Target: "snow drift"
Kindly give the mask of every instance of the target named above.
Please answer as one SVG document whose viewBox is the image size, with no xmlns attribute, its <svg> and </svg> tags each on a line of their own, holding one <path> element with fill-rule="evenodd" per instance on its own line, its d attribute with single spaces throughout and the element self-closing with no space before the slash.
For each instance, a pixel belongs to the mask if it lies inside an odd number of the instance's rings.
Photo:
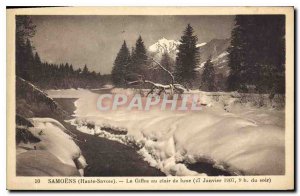
<svg viewBox="0 0 300 196">
<path fill-rule="evenodd" d="M 17 172 L 16 170 L 17 176 L 78 176 L 80 175 L 79 171 L 75 168 L 71 166 L 61 163 L 61 161 L 55 156 L 47 151 L 43 150 L 32 150 L 19 154 L 17 157 L 16 162 Z"/>
<path fill-rule="evenodd" d="M 30 174 L 53 175 L 76 175 L 75 170 L 79 174 L 83 175 L 83 170 L 87 165 L 85 160 L 81 153 L 80 149 L 75 143 L 72 138 L 72 137 L 65 133 L 66 129 L 62 124 L 55 120 L 50 118 L 33 118 L 29 119 L 34 126 L 27 129 L 36 137 L 40 139 L 40 142 L 36 143 L 22 143 L 18 144 L 17 149 L 17 160 L 19 160 L 18 165 L 19 165 L 18 170 L 20 175 Z M 44 159 L 45 156 L 48 159 Z"/>
<path fill-rule="evenodd" d="M 61 91 L 48 91 L 49 97 L 62 97 L 65 93 L 68 97 L 72 97 L 72 91 L 78 100 L 75 103 L 77 109 L 74 114 L 76 118 L 70 121 L 81 131 L 119 141 L 126 144 L 130 144 L 134 143 L 138 148 L 139 152 L 150 165 L 158 168 L 168 175 L 204 175 L 188 169 L 183 163 L 210 162 L 215 167 L 229 171 L 233 174 L 258 175 L 280 175 L 285 173 L 285 152 L 284 109 L 273 109 L 272 104 L 265 107 L 259 107 L 250 102 L 242 103 L 240 98 L 237 98 L 230 93 L 218 93 L 216 98 L 216 93 L 206 93 L 199 91 L 192 91 L 189 93 L 196 93 L 200 95 L 200 100 L 205 106 L 201 111 L 183 112 L 162 111 L 155 108 L 147 112 L 143 111 L 127 111 L 122 109 L 115 111 L 108 111 L 104 112 L 98 111 L 96 106 L 98 94 L 85 90 L 69 90 L 68 93 Z M 126 131 L 128 135 L 119 135 L 108 133 L 102 128 L 107 128 Z M 133 94 L 134 92 L 129 89 L 113 89 L 113 93 Z"/>
</svg>

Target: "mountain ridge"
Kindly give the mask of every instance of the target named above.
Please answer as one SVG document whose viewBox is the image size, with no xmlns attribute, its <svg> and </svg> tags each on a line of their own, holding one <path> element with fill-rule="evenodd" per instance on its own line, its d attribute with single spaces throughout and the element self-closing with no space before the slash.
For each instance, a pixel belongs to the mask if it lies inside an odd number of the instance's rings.
<svg viewBox="0 0 300 196">
<path fill-rule="evenodd" d="M 213 63 L 216 70 L 216 73 L 219 73 L 225 76 L 227 76 L 229 72 L 229 68 L 227 65 L 228 61 L 227 57 L 228 53 L 227 50 L 230 44 L 230 39 L 228 38 L 226 39 L 212 39 L 212 40 L 208 42 L 204 42 L 196 45 L 199 49 L 200 55 L 200 60 L 198 65 L 197 66 L 196 70 L 202 73 L 204 65 L 204 64 L 210 56 L 212 58 L 211 59 Z M 155 43 L 148 47 L 148 50 L 151 54 L 156 60 L 160 60 L 162 56 L 164 53 L 168 53 L 170 57 L 174 60 L 176 59 L 176 55 L 178 51 L 178 46 L 180 45 L 180 41 L 176 40 L 169 40 L 164 37 L 160 39 Z"/>
</svg>

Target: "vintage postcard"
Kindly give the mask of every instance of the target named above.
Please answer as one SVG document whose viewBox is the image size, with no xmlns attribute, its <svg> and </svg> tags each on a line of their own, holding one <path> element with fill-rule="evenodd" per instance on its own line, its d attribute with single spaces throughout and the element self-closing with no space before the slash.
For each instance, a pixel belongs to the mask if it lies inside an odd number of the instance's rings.
<svg viewBox="0 0 300 196">
<path fill-rule="evenodd" d="M 53 8 L 8 8 L 7 13 L 7 185 L 8 190 L 294 190 L 294 7 L 75 7 Z"/>
</svg>

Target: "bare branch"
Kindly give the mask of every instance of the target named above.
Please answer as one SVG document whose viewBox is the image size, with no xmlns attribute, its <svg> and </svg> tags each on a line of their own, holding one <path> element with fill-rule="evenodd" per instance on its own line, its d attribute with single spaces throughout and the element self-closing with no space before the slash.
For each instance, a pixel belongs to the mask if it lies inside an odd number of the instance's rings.
<svg viewBox="0 0 300 196">
<path fill-rule="evenodd" d="M 162 69 L 166 72 L 167 72 L 170 77 L 172 81 L 172 85 L 173 84 L 175 83 L 175 79 L 173 74 L 162 65 L 153 58 L 151 56 L 150 59 L 154 62 Z"/>
<path fill-rule="evenodd" d="M 168 89 L 169 91 L 170 89 L 170 94 L 172 95 L 176 92 L 181 94 L 182 93 L 186 90 L 188 90 L 187 88 L 182 85 L 177 83 L 175 85 L 175 78 L 173 74 L 161 64 L 151 57 L 146 56 L 150 59 L 156 64 L 164 71 L 170 76 L 171 80 L 171 84 L 163 85 L 165 84 L 156 83 L 152 81 L 148 80 L 145 79 L 143 75 L 137 74 L 135 75 L 137 76 L 136 80 L 127 83 L 132 85 L 145 84 L 149 84 L 152 86 L 150 91 L 147 93 L 147 97 L 148 96 L 156 91 L 154 90 L 158 90 L 158 93 L 156 94 L 160 95 L 162 92 L 166 93 Z M 156 69 L 156 67 L 155 67 L 151 67 L 149 68 Z"/>
</svg>

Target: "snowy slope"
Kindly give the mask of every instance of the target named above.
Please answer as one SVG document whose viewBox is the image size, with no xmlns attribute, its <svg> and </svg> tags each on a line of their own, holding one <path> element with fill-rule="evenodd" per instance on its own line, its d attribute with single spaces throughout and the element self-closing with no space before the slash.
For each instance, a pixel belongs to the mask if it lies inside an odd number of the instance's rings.
<svg viewBox="0 0 300 196">
<path fill-rule="evenodd" d="M 284 174 L 285 163 L 284 120 L 284 110 L 276 110 L 271 107 L 266 107 L 258 108 L 248 103 L 242 104 L 237 97 L 230 93 L 221 93 L 216 96 L 215 94 L 196 91 L 190 93 L 200 94 L 200 101 L 206 105 L 201 111 L 187 112 L 180 112 L 162 111 L 155 108 L 147 112 L 139 111 L 127 111 L 123 109 L 111 112 L 111 111 L 102 112 L 98 111 L 96 106 L 98 95 L 94 93 L 83 90 L 79 90 L 73 94 L 76 96 L 81 95 L 75 104 L 77 108 L 75 114 L 76 118 L 71 121 L 79 130 L 90 134 L 94 134 L 128 144 L 135 142 L 140 149 L 139 152 L 151 165 L 157 167 L 168 175 L 204 175 L 187 169 L 183 162 L 194 163 L 200 161 L 206 161 L 212 163 L 219 168 L 223 168 L 234 173 L 242 173 L 248 175 L 264 175 L 269 174 L 275 175 Z M 124 130 L 128 132 L 127 135 L 115 135 L 107 133 L 100 129 L 104 127 L 119 130 Z M 131 94 L 130 89 L 125 90 L 121 89 L 114 89 L 114 93 L 120 93 Z M 60 91 L 48 91 L 49 95 L 54 97 L 61 93 Z M 87 124 L 92 124 L 92 127 L 88 127 Z"/>
<path fill-rule="evenodd" d="M 226 52 L 230 44 L 230 39 L 212 39 L 211 41 L 207 42 L 204 46 L 200 47 L 200 54 L 201 56 L 200 63 L 204 62 L 211 56 L 212 59 L 216 59 L 218 57 L 223 57 L 226 55 L 220 55 L 225 52 Z"/>
<path fill-rule="evenodd" d="M 55 156 L 51 153 L 45 150 L 30 150 L 23 153 L 17 155 L 16 162 L 16 172 L 17 176 L 79 176 L 80 174 L 77 168 L 67 165 L 63 163 Z"/>
<path fill-rule="evenodd" d="M 229 67 L 227 66 L 228 62 L 227 58 L 228 54 L 227 50 L 230 44 L 230 40 L 228 39 L 214 39 L 205 44 L 204 46 L 200 47 L 200 64 L 197 69 L 200 73 L 202 73 L 204 64 L 207 60 L 210 56 L 211 57 L 215 70 L 217 74 L 222 74 L 222 75 L 227 77 L 229 72 Z"/>
</svg>

